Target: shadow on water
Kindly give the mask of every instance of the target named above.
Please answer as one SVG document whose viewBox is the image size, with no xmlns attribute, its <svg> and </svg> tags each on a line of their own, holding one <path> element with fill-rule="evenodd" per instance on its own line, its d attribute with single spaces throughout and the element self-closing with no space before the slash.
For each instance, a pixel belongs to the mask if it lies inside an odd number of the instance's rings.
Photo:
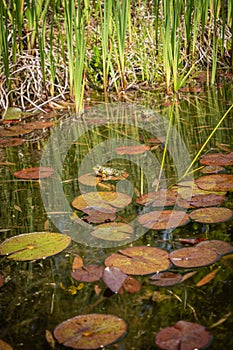
<svg viewBox="0 0 233 350">
<path fill-rule="evenodd" d="M 63 252 L 53 257 L 32 262 L 15 262 L 1 256 L 1 273 L 5 278 L 5 284 L 0 288 L 1 300 L 0 337 L 12 345 L 14 349 L 51 349 L 45 337 L 45 330 L 52 331 L 61 321 L 77 315 L 89 313 L 103 313 L 117 315 L 128 323 L 128 335 L 110 349 L 157 349 L 154 339 L 159 330 L 182 320 L 199 323 L 208 328 L 214 338 L 210 349 L 230 349 L 233 345 L 232 335 L 233 319 L 232 310 L 233 264 L 232 255 L 209 266 L 197 269 L 196 275 L 185 282 L 171 287 L 158 287 L 150 285 L 148 276 L 136 276 L 143 286 L 139 293 L 109 294 L 103 281 L 86 283 L 73 293 L 69 287 L 80 283 L 71 278 L 72 263 L 74 256 L 78 254 L 84 259 L 85 265 L 96 263 L 103 264 L 106 257 L 111 253 L 130 245 L 149 245 L 170 250 L 179 247 L 179 238 L 203 238 L 233 241 L 233 228 L 232 221 L 208 225 L 193 223 L 174 229 L 172 233 L 153 230 L 144 230 L 137 223 L 137 216 L 148 209 L 136 204 L 135 199 L 145 193 L 153 191 L 154 187 L 167 188 L 180 180 L 194 157 L 231 103 L 233 92 L 229 88 L 210 89 L 206 93 L 179 96 L 179 102 L 162 105 L 161 96 L 154 94 L 132 96 L 132 103 L 101 104 L 86 110 L 83 116 L 75 117 L 63 112 L 56 115 L 56 127 L 49 131 L 41 131 L 35 139 L 24 136 L 26 141 L 22 146 L 0 148 L 1 222 L 1 241 L 13 236 L 28 232 L 50 231 L 67 233 L 73 238 L 72 244 Z M 76 196 L 92 191 L 108 191 L 113 190 L 132 196 L 132 203 L 125 209 L 118 210 L 117 215 L 125 222 L 130 222 L 135 229 L 134 235 L 123 243 L 100 240 L 89 235 L 93 225 L 82 220 L 83 214 L 73 209 L 70 204 Z M 78 182 L 78 177 L 90 172 L 98 164 L 123 170 L 130 175 L 127 180 L 103 182 L 102 187 L 83 185 Z M 232 134 L 233 116 L 231 112 L 208 143 L 202 153 L 232 151 Z M 55 175 L 49 179 L 27 181 L 14 178 L 13 173 L 19 169 L 50 164 L 55 170 Z M 152 149 L 146 153 L 130 155 L 116 154 L 116 147 L 139 145 L 148 143 Z M 217 267 L 221 267 L 220 271 L 212 281 L 201 288 L 195 287 L 196 282 Z M 199 165 L 197 161 L 186 180 L 200 176 Z M 233 196 L 229 194 L 224 206 L 233 209 Z M 175 271 L 185 273 L 191 270 L 172 267 Z M 55 349 L 66 349 L 56 343 Z M 164 235 L 171 238 L 167 241 L 163 240 Z M 228 167 L 227 172 L 231 174 L 232 168 Z"/>
</svg>

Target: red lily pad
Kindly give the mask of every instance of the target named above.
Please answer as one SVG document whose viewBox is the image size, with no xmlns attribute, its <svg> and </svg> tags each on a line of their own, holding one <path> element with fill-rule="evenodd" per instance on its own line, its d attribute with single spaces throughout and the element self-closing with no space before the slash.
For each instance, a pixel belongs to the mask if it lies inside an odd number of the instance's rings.
<svg viewBox="0 0 233 350">
<path fill-rule="evenodd" d="M 215 249 L 218 254 L 221 255 L 227 254 L 232 252 L 233 248 L 231 244 L 227 242 L 219 240 L 205 240 L 207 241 L 203 241 L 197 244 L 197 247 L 201 247 Z"/>
<path fill-rule="evenodd" d="M 135 278 L 131 276 L 127 276 L 125 280 L 124 281 L 123 285 L 123 289 L 130 293 L 136 293 L 140 291 L 141 289 L 141 283 L 135 279 Z"/>
<path fill-rule="evenodd" d="M 204 156 L 200 159 L 200 163 L 205 165 L 220 166 L 224 166 L 233 165 L 233 152 L 226 154 L 220 153 L 208 154 Z"/>
<path fill-rule="evenodd" d="M 34 233 L 23 234 L 16 236 L 12 237 L 3 241 L 0 245 L 0 255 L 6 255 L 10 259 L 18 261 L 35 260 L 40 259 L 57 254 L 63 250 L 69 245 L 71 241 L 71 237 L 63 234 L 51 232 L 36 232 Z"/>
<path fill-rule="evenodd" d="M 56 327 L 54 331 L 54 335 L 57 340 L 65 346 L 71 347 L 74 349 L 95 349 L 102 348 L 116 341 L 125 335 L 127 330 L 127 326 L 124 320 L 118 317 L 113 315 L 99 314 L 88 314 L 71 318 L 63 322 Z"/>
<path fill-rule="evenodd" d="M 117 192 L 90 192 L 85 194 L 84 194 L 77 197 L 72 201 L 72 206 L 77 209 L 82 211 L 90 206 L 96 208 L 97 210 L 116 213 L 116 208 L 123 208 L 127 206 L 127 205 L 131 203 L 132 199 L 131 197 L 123 193 Z"/>
<path fill-rule="evenodd" d="M 114 221 L 116 218 L 116 214 L 115 212 L 111 212 L 100 210 L 96 209 L 98 208 L 89 207 L 82 210 L 89 216 L 84 217 L 85 221 L 89 222 L 90 223 L 103 223 L 109 221 Z"/>
<path fill-rule="evenodd" d="M 122 272 L 119 268 L 113 267 L 109 267 L 109 266 L 104 269 L 102 278 L 105 283 L 110 289 L 112 291 L 116 293 L 118 292 L 123 285 L 124 282 L 127 276 L 126 274 Z"/>
<path fill-rule="evenodd" d="M 144 214 L 138 217 L 138 220 L 140 224 L 147 228 L 157 230 L 163 230 L 185 225 L 189 222 L 189 215 L 182 211 L 172 210 L 163 210 L 161 211 L 155 211 Z"/>
<path fill-rule="evenodd" d="M 156 337 L 155 342 L 158 347 L 163 350 L 187 350 L 202 349 L 208 346 L 212 339 L 211 334 L 201 325 L 195 323 L 187 322 L 182 320 L 177 322 L 174 326 L 167 327 L 163 329 L 158 333 Z"/>
<path fill-rule="evenodd" d="M 178 195 L 177 190 L 175 190 L 171 188 L 172 189 L 165 190 L 167 189 L 161 189 L 156 192 L 151 192 L 147 194 L 145 194 L 137 198 L 136 201 L 139 204 L 146 206 L 151 205 L 154 207 L 160 207 L 171 206 L 175 205 Z"/>
<path fill-rule="evenodd" d="M 49 177 L 54 174 L 54 169 L 50 167 L 36 167 L 32 168 L 26 168 L 18 171 L 14 173 L 14 175 L 16 178 L 32 180 L 40 179 Z"/>
<path fill-rule="evenodd" d="M 150 278 L 151 282 L 149 282 L 153 285 L 160 286 L 171 286 L 180 283 L 182 280 L 182 275 L 178 273 L 168 272 L 162 272 L 151 276 Z"/>
<path fill-rule="evenodd" d="M 202 190 L 217 191 L 232 191 L 233 189 L 233 175 L 227 174 L 212 174 L 214 175 L 209 175 L 203 176 L 195 180 L 195 182 L 199 188 L 204 189 Z"/>
<path fill-rule="evenodd" d="M 92 173 L 88 173 L 83 175 L 82 175 L 78 178 L 78 182 L 85 185 L 91 186 L 95 186 L 100 182 L 103 180 L 98 176 L 97 176 Z"/>
<path fill-rule="evenodd" d="M 205 224 L 212 223 L 216 223 L 223 222 L 227 221 L 231 219 L 233 215 L 233 213 L 230 209 L 226 208 L 218 207 L 212 207 L 208 208 L 204 208 L 193 210 L 189 215 L 191 220 L 202 223 L 207 223 Z"/>
<path fill-rule="evenodd" d="M 205 194 L 197 195 L 193 195 L 190 199 L 186 199 L 180 198 L 177 200 L 177 204 L 179 207 L 188 209 L 190 208 L 207 207 L 214 206 L 222 204 L 226 200 L 226 196 L 218 194 L 212 193 L 208 193 L 208 192 Z"/>
<path fill-rule="evenodd" d="M 196 247 L 192 247 L 182 248 L 171 252 L 169 257 L 170 257 L 171 262 L 176 266 L 187 268 L 206 266 L 211 264 L 215 262 L 219 257 L 219 254 L 213 249 L 194 246 Z"/>
<path fill-rule="evenodd" d="M 92 232 L 91 231 L 91 235 L 97 238 L 98 238 L 110 241 L 122 241 L 130 238 L 134 231 L 133 227 L 128 224 L 118 222 L 116 223 L 109 223 L 103 224 L 96 226 Z"/>
<path fill-rule="evenodd" d="M 0 147 L 13 147 L 22 145 L 25 141 L 24 139 L 20 138 L 9 138 L 5 139 L 0 139 Z"/>
<path fill-rule="evenodd" d="M 80 267 L 82 268 L 74 269 L 76 270 L 72 271 L 71 276 L 76 280 L 83 282 L 89 282 L 98 281 L 102 276 L 104 268 L 102 265 L 90 264 L 92 265 L 84 266 Z"/>
<path fill-rule="evenodd" d="M 131 155 L 140 154 L 144 153 L 150 149 L 150 146 L 146 145 L 134 145 L 132 146 L 120 146 L 115 149 L 116 153 L 120 155 L 124 155 L 126 154 Z"/>
<path fill-rule="evenodd" d="M 215 174 L 220 173 L 225 171 L 225 168 L 221 166 L 214 166 L 208 165 L 210 166 L 206 166 L 201 169 L 201 172 L 204 174 Z"/>
<path fill-rule="evenodd" d="M 107 257 L 105 261 L 105 265 L 110 267 L 113 266 L 119 268 L 123 272 L 127 274 L 134 275 L 144 275 L 153 273 L 158 271 L 162 271 L 168 269 L 170 265 L 170 261 L 168 257 L 168 253 L 164 250 L 158 248 L 145 246 L 137 246 L 124 249 L 119 251 L 120 254 L 116 254 L 114 253 Z"/>
</svg>

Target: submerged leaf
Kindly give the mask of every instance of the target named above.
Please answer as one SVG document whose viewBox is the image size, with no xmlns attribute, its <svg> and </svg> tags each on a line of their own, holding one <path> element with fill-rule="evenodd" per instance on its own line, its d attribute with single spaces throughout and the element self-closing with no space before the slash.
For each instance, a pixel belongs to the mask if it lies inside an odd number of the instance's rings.
<svg viewBox="0 0 233 350">
<path fill-rule="evenodd" d="M 220 268 L 218 268 L 209 273 L 205 276 L 197 283 L 196 284 L 197 288 L 198 287 L 202 286 L 208 283 L 215 277 L 218 272 L 219 272 Z"/>
<path fill-rule="evenodd" d="M 135 277 L 127 276 L 123 284 L 123 289 L 130 293 L 136 293 L 140 291 L 141 287 L 141 283 L 134 278 Z"/>
<path fill-rule="evenodd" d="M 101 348 L 113 343 L 126 334 L 127 328 L 125 321 L 116 316 L 112 315 L 98 314 L 88 314 L 71 318 L 63 322 L 56 327 L 54 331 L 54 335 L 57 340 L 65 346 L 71 347 L 75 349 L 96 349 Z"/>
<path fill-rule="evenodd" d="M 0 255 L 7 255 L 8 258 L 19 261 L 30 260 L 35 260 L 40 259 L 57 254 L 63 250 L 69 245 L 71 241 L 71 237 L 64 234 L 57 233 L 51 232 L 37 232 L 33 233 L 23 234 L 16 236 L 12 237 L 6 240 L 0 244 Z"/>
<path fill-rule="evenodd" d="M 92 232 L 91 231 L 91 235 L 97 238 L 110 241 L 123 241 L 130 238 L 134 231 L 133 227 L 128 224 L 118 222 L 116 223 L 109 223 L 103 224 L 96 226 Z"/>
<path fill-rule="evenodd" d="M 122 272 L 119 268 L 113 267 L 106 267 L 104 270 L 102 278 L 105 283 L 110 289 L 112 291 L 116 293 L 119 291 L 123 284 L 127 276 L 127 275 Z"/>
<path fill-rule="evenodd" d="M 83 282 L 89 282 L 98 281 L 102 276 L 104 268 L 102 265 L 91 264 L 91 265 L 84 266 L 73 271 L 72 270 L 71 276 L 76 280 Z"/>
</svg>

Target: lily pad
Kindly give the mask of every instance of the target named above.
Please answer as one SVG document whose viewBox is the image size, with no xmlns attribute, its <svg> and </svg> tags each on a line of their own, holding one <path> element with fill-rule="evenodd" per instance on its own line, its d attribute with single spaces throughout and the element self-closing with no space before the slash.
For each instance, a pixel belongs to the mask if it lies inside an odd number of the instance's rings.
<svg viewBox="0 0 233 350">
<path fill-rule="evenodd" d="M 99 314 L 88 314 L 71 318 L 63 322 L 56 327 L 54 331 L 54 335 L 57 340 L 65 346 L 71 347 L 74 349 L 95 349 L 102 348 L 106 346 L 115 342 L 126 334 L 127 328 L 125 321 L 118 317 L 113 315 Z"/>
<path fill-rule="evenodd" d="M 138 220 L 141 225 L 150 229 L 159 230 L 164 230 L 172 228 L 177 228 L 175 227 L 186 225 L 189 221 L 189 215 L 182 211 L 172 210 L 163 210 L 161 211 L 155 211 L 144 214 L 138 217 Z"/>
<path fill-rule="evenodd" d="M 171 286 L 180 283 L 182 280 L 182 275 L 178 273 L 168 272 L 161 272 L 150 277 L 151 282 L 149 282 L 153 285 L 160 286 Z"/>
<path fill-rule="evenodd" d="M 73 271 L 72 270 L 71 276 L 76 280 L 83 282 L 89 282 L 98 281 L 102 276 L 104 268 L 102 265 L 101 265 L 92 264 L 87 266 L 83 266 Z"/>
<path fill-rule="evenodd" d="M 177 190 L 171 189 L 165 190 L 167 189 L 161 189 L 156 192 L 151 192 L 147 194 L 145 194 L 137 198 L 136 201 L 138 204 L 146 206 L 151 205 L 154 207 L 160 207 L 171 206 L 175 205 L 178 195 Z"/>
<path fill-rule="evenodd" d="M 0 350 L 13 350 L 13 347 L 12 347 L 7 343 L 4 341 L 0 339 Z"/>
<path fill-rule="evenodd" d="M 233 152 L 227 154 L 219 153 L 208 154 L 204 156 L 200 159 L 200 163 L 206 165 L 220 166 L 224 166 L 233 165 Z"/>
<path fill-rule="evenodd" d="M 100 182 L 103 180 L 101 178 L 97 176 L 92 173 L 88 173 L 83 175 L 82 175 L 78 178 L 78 182 L 85 185 L 90 186 L 95 186 Z"/>
<path fill-rule="evenodd" d="M 0 139 L 0 147 L 11 147 L 18 146 L 22 145 L 25 141 L 24 139 L 20 138 L 7 138 L 5 139 Z"/>
<path fill-rule="evenodd" d="M 115 293 L 117 293 L 123 285 L 123 284 L 127 277 L 128 276 L 124 273 L 118 268 L 114 267 L 109 267 L 109 266 L 104 269 L 104 270 L 102 278 L 105 283 L 110 289 L 112 291 Z"/>
<path fill-rule="evenodd" d="M 32 126 L 27 126 L 27 124 L 21 124 L 19 125 L 13 125 L 8 128 L 2 128 L 0 129 L 0 133 L 1 137 L 8 137 L 24 135 L 29 133 L 33 131 L 34 130 Z"/>
<path fill-rule="evenodd" d="M 54 169 L 50 167 L 35 167 L 31 168 L 26 168 L 18 171 L 14 173 L 14 175 L 16 178 L 32 180 L 40 179 L 49 177 L 54 174 Z"/>
<path fill-rule="evenodd" d="M 193 323 L 181 320 L 177 322 L 174 326 L 167 327 L 163 329 L 158 333 L 156 337 L 155 342 L 158 347 L 163 350 L 188 350 L 201 349 L 205 348 L 211 343 L 212 337 L 210 333 L 203 326 L 196 323 Z"/>
<path fill-rule="evenodd" d="M 117 207 L 118 208 L 123 208 L 127 206 L 127 205 L 131 203 L 132 199 L 131 197 L 123 193 L 117 192 L 91 192 L 84 194 L 77 197 L 72 201 L 72 206 L 77 209 L 82 211 L 86 208 L 91 206 L 92 207 L 96 208 L 97 210 L 109 212 L 115 212 Z"/>
<path fill-rule="evenodd" d="M 32 128 L 34 130 L 43 129 L 51 127 L 55 125 L 56 124 L 52 121 L 43 122 L 41 121 L 33 121 L 35 122 L 30 122 L 26 124 L 27 128 Z"/>
<path fill-rule="evenodd" d="M 204 174 L 215 174 L 220 173 L 225 171 L 225 168 L 221 166 L 214 166 L 208 165 L 210 166 L 206 166 L 201 169 L 201 172 Z"/>
<path fill-rule="evenodd" d="M 233 191 L 233 175 L 227 174 L 212 174 L 214 175 L 209 175 L 203 176 L 195 180 L 196 183 L 198 187 L 204 190 L 215 191 Z"/>
<path fill-rule="evenodd" d="M 116 254 L 114 253 L 107 257 L 105 261 L 105 265 L 110 267 L 113 266 L 119 268 L 123 272 L 127 274 L 134 275 L 144 275 L 154 273 L 158 271 L 162 271 L 168 269 L 170 265 L 169 255 L 166 251 L 158 248 L 145 246 L 137 246 L 124 249 L 119 251 L 120 254 Z"/>
<path fill-rule="evenodd" d="M 35 260 L 40 259 L 57 254 L 65 249 L 69 245 L 71 241 L 71 237 L 63 234 L 51 232 L 35 232 L 31 233 L 23 234 L 9 238 L 0 244 L 0 255 L 6 255 L 10 259 L 18 261 Z"/>
<path fill-rule="evenodd" d="M 197 247 L 201 247 L 215 249 L 218 254 L 221 255 L 227 254 L 232 252 L 233 248 L 231 244 L 227 242 L 219 240 L 205 240 L 207 241 L 203 241 L 197 244 Z"/>
<path fill-rule="evenodd" d="M 211 264 L 215 262 L 219 258 L 219 254 L 213 249 L 201 247 L 193 247 L 183 248 L 170 252 L 170 259 L 175 266 L 177 266 L 187 268 L 206 266 Z"/>
<path fill-rule="evenodd" d="M 126 155 L 124 154 L 132 155 L 145 153 L 146 151 L 150 150 L 150 146 L 146 145 L 134 145 L 132 146 L 120 146 L 115 149 L 115 152 L 120 155 Z"/>
<path fill-rule="evenodd" d="M 90 207 L 88 207 L 82 210 L 89 216 L 84 217 L 84 220 L 90 223 L 103 223 L 109 221 L 114 221 L 116 218 L 116 214 L 115 212 L 111 212 L 100 210 L 102 209 L 98 210 L 97 208 Z"/>
<path fill-rule="evenodd" d="M 218 207 L 212 207 L 208 208 L 204 208 L 193 210 L 189 215 L 191 220 L 202 223 L 207 223 L 205 224 L 212 223 L 224 222 L 231 219 L 233 215 L 233 213 L 230 209 L 226 208 Z"/>
<path fill-rule="evenodd" d="M 140 291 L 141 289 L 141 283 L 135 279 L 135 278 L 131 276 L 127 276 L 125 280 L 124 281 L 123 285 L 123 289 L 127 291 L 129 293 L 136 293 Z"/>
<path fill-rule="evenodd" d="M 6 111 L 4 116 L 4 120 L 16 120 L 21 119 L 23 114 L 21 109 L 17 107 L 9 107 Z"/>
<path fill-rule="evenodd" d="M 134 231 L 133 227 L 128 224 L 117 222 L 119 223 L 109 223 L 103 224 L 96 226 L 92 232 L 91 231 L 91 235 L 97 238 L 98 238 L 110 241 L 122 241 L 130 238 Z"/>
<path fill-rule="evenodd" d="M 193 195 L 191 198 L 186 200 L 187 199 L 180 198 L 177 200 L 177 204 L 179 207 L 188 209 L 190 208 L 207 207 L 214 206 L 222 204 L 226 200 L 226 196 L 218 194 L 210 193 L 207 192 L 206 194 L 197 195 Z"/>
</svg>

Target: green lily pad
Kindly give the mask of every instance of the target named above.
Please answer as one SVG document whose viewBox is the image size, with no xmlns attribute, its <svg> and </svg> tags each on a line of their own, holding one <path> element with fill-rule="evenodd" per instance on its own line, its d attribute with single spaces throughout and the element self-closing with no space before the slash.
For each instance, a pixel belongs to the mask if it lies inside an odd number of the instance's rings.
<svg viewBox="0 0 233 350">
<path fill-rule="evenodd" d="M 49 177 L 54 174 L 54 169 L 50 167 L 35 167 L 33 168 L 26 168 L 18 171 L 14 173 L 14 176 L 21 179 L 26 179 L 30 180 L 35 179 L 33 180 L 40 179 Z"/>
<path fill-rule="evenodd" d="M 186 350 L 203 349 L 207 347 L 211 343 L 212 337 L 210 333 L 201 325 L 195 323 L 187 322 L 182 320 L 177 322 L 174 326 L 167 327 L 161 330 L 156 336 L 155 342 L 158 347 L 163 350 Z"/>
<path fill-rule="evenodd" d="M 211 264 L 215 262 L 219 258 L 219 254 L 213 249 L 195 246 L 195 247 L 182 248 L 171 252 L 170 255 L 170 259 L 175 266 L 177 266 L 187 268 L 206 266 Z"/>
<path fill-rule="evenodd" d="M 63 322 L 56 327 L 54 331 L 54 335 L 57 340 L 65 346 L 71 347 L 74 349 L 95 349 L 102 348 L 106 346 L 115 342 L 126 334 L 127 328 L 125 321 L 118 317 L 113 315 L 99 314 L 88 314 L 71 318 Z"/>
<path fill-rule="evenodd" d="M 92 236 L 105 240 L 112 241 L 122 241 L 130 238 L 134 231 L 133 227 L 128 224 L 118 222 L 116 223 L 107 223 L 96 226 L 92 232 L 91 233 Z"/>
<path fill-rule="evenodd" d="M 201 247 L 215 249 L 218 254 L 221 255 L 227 254 L 232 252 L 233 248 L 231 244 L 227 242 L 219 240 L 205 240 L 207 241 L 203 241 L 197 244 L 197 247 Z"/>
<path fill-rule="evenodd" d="M 63 234 L 51 232 L 35 232 L 31 233 L 23 234 L 9 238 L 0 244 L 0 255 L 6 255 L 10 259 L 18 261 L 35 260 L 45 258 L 57 254 L 62 251 L 70 244 L 71 240 L 69 236 Z"/>
<path fill-rule="evenodd" d="M 175 227 L 186 225 L 189 221 L 189 215 L 182 211 L 172 210 L 163 210 L 161 211 L 155 211 L 144 214 L 138 217 L 138 220 L 140 224 L 147 228 L 157 230 L 164 230 L 172 228 L 177 228 Z"/>
<path fill-rule="evenodd" d="M 118 268 L 124 273 L 132 275 L 144 275 L 154 273 L 160 271 L 166 270 L 170 267 L 170 262 L 168 253 L 164 250 L 158 248 L 145 246 L 137 246 L 124 249 L 119 251 L 120 254 L 116 254 L 114 253 L 107 257 L 105 261 L 105 265 L 110 267 L 113 266 Z"/>
<path fill-rule="evenodd" d="M 189 214 L 191 220 L 202 223 L 207 223 L 205 224 L 212 223 L 224 222 L 231 219 L 233 215 L 233 213 L 230 209 L 226 208 L 218 207 L 211 207 L 207 208 L 203 208 L 194 210 Z"/>
<path fill-rule="evenodd" d="M 208 154 L 204 156 L 200 159 L 200 163 L 205 165 L 220 166 L 224 166 L 233 165 L 233 152 L 227 154 L 219 153 Z"/>
<path fill-rule="evenodd" d="M 204 190 L 215 191 L 233 191 L 233 175 L 227 174 L 212 174 L 214 175 L 209 175 L 203 176 L 195 180 L 196 183 L 198 187 Z"/>
<path fill-rule="evenodd" d="M 131 203 L 132 199 L 131 197 L 123 193 L 117 192 L 91 192 L 84 194 L 77 197 L 72 201 L 72 206 L 77 209 L 82 211 L 87 208 L 90 207 L 96 208 L 97 210 L 102 211 L 102 210 L 108 212 L 115 212 L 117 207 L 118 208 L 123 208 L 127 206 L 127 205 Z"/>
</svg>

